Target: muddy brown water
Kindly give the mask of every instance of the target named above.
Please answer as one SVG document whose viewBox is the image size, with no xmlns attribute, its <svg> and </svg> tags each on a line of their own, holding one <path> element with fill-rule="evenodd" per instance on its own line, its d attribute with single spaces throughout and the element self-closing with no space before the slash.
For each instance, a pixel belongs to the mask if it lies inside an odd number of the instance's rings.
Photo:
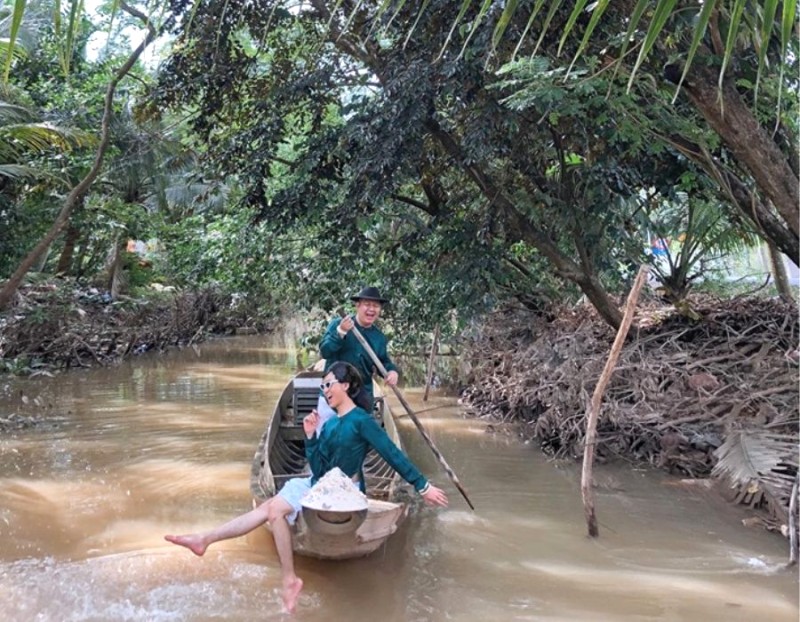
<svg viewBox="0 0 800 622">
<path fill-rule="evenodd" d="M 248 485 L 250 462 L 267 414 L 292 371 L 295 355 L 261 337 L 224 339 L 158 356 L 146 355 L 111 369 L 97 369 L 15 381 L 0 399 L 0 415 L 46 413 L 47 425 L 4 433 L 0 439 L 0 619 L 14 621 L 116 621 L 289 620 L 279 606 L 280 572 L 267 530 L 213 546 L 202 559 L 163 541 L 162 535 L 205 529 L 250 508 Z M 420 507 L 390 543 L 369 558 L 343 562 L 297 561 L 306 588 L 294 619 L 306 621 L 609 621 L 796 621 L 798 617 L 798 572 L 784 569 L 788 549 L 782 537 L 741 526 L 743 514 L 658 472 L 599 466 L 597 507 L 601 537 L 587 538 L 579 491 L 580 465 L 550 462 L 534 447 L 507 436 L 488 433 L 483 422 L 464 418 L 455 399 L 436 394 L 424 405 L 418 390 L 406 389 L 407 398 L 418 408 L 442 407 L 420 415 L 477 507 L 470 512 L 406 417 L 399 420 L 409 454 L 426 473 L 448 490 L 452 506 L 444 511 Z"/>
</svg>

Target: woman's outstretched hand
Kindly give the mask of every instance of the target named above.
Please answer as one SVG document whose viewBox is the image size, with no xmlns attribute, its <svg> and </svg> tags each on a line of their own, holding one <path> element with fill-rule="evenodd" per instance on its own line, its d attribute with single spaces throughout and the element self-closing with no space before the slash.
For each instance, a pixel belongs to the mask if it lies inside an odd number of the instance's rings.
<svg viewBox="0 0 800 622">
<path fill-rule="evenodd" d="M 388 372 L 385 378 L 386 383 L 391 386 L 395 386 L 398 384 L 399 376 L 396 371 L 393 370 Z"/>
<path fill-rule="evenodd" d="M 448 498 L 445 492 L 441 489 L 433 485 L 430 485 L 427 491 L 421 495 L 426 504 L 431 505 L 435 505 L 444 507 L 448 507 Z"/>
</svg>

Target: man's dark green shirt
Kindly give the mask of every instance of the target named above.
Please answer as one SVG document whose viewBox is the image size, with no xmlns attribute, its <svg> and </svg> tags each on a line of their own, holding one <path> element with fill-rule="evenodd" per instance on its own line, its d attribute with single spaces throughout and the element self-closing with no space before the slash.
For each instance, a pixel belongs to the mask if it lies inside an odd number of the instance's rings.
<svg viewBox="0 0 800 622">
<path fill-rule="evenodd" d="M 375 366 L 373 361 L 352 331 L 348 331 L 343 339 L 337 331 L 342 318 L 334 318 L 328 326 L 320 344 L 320 353 L 326 359 L 325 374 L 336 361 L 344 361 L 354 365 L 361 375 L 364 383 L 364 387 L 372 399 L 374 395 L 372 378 Z M 387 371 L 398 371 L 396 367 L 389 357 L 388 352 L 388 341 L 385 335 L 374 325 L 367 328 L 362 327 L 356 322 L 355 326 L 370 346 Z"/>
</svg>

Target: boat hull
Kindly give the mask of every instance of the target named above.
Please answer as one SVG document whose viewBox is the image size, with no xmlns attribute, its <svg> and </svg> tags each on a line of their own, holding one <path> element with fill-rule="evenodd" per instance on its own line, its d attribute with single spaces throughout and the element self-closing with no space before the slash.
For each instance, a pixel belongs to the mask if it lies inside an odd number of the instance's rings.
<svg viewBox="0 0 800 622">
<path fill-rule="evenodd" d="M 322 559 L 345 559 L 366 556 L 380 548 L 396 531 L 408 513 L 409 488 L 378 454 L 372 450 L 366 458 L 363 467 L 369 503 L 363 520 L 341 523 L 330 523 L 324 515 L 305 508 L 292 527 L 293 547 L 296 554 Z M 302 417 L 315 405 L 322 371 L 302 371 L 287 383 L 268 421 L 254 456 L 251 471 L 251 490 L 255 505 L 262 503 L 276 494 L 289 479 L 309 476 L 309 470 L 305 456 Z M 381 395 L 376 395 L 376 418 L 396 445 L 401 444 L 390 410 Z"/>
</svg>

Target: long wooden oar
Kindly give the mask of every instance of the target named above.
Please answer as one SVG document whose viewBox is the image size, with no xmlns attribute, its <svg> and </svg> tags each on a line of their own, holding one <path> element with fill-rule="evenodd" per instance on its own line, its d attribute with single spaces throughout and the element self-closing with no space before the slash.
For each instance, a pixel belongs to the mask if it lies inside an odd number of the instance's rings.
<svg viewBox="0 0 800 622">
<path fill-rule="evenodd" d="M 398 399 L 404 407 L 408 414 L 443 468 L 463 497 L 471 509 L 475 509 L 466 492 L 454 472 L 438 449 L 411 407 L 397 387 L 393 385 L 389 385 Z M 388 372 L 367 341 L 354 324 L 351 330 L 361 344 L 376 366 L 381 375 L 385 378 Z"/>
</svg>

